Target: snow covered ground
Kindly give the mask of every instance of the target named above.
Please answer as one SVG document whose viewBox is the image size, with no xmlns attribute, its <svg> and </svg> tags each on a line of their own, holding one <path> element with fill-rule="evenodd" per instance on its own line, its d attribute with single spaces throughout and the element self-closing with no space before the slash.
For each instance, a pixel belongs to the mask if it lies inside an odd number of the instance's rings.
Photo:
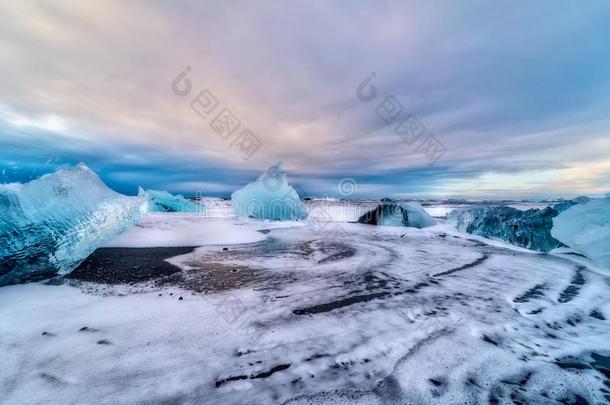
<svg viewBox="0 0 610 405">
<path fill-rule="evenodd" d="M 104 246 L 109 247 L 123 247 L 127 248 L 148 247 L 165 247 L 198 246 L 214 244 L 239 244 L 257 242 L 265 239 L 264 235 L 251 228 L 246 228 L 235 221 L 208 219 L 199 214 L 167 213 L 149 213 L 136 225 L 127 230 Z"/>
<path fill-rule="evenodd" d="M 221 209 L 206 209 L 206 215 L 151 214 L 109 245 L 116 247 L 162 247 L 178 235 L 182 240 L 173 246 L 201 246 L 167 260 L 178 268 L 168 277 L 122 284 L 65 279 L 0 288 L 0 404 L 166 403 L 205 404 L 320 403 L 578 403 L 610 402 L 610 277 L 599 272 L 584 258 L 571 254 L 538 254 L 458 233 L 444 223 L 427 229 L 391 228 L 346 223 L 349 211 L 325 201 L 320 216 L 312 215 L 304 222 L 239 221 L 231 216 L 208 217 Z M 134 261 L 147 250 L 130 249 Z M 133 265 L 129 271 L 146 276 L 145 270 Z M 220 207 L 227 204 L 221 200 L 208 200 Z"/>
</svg>

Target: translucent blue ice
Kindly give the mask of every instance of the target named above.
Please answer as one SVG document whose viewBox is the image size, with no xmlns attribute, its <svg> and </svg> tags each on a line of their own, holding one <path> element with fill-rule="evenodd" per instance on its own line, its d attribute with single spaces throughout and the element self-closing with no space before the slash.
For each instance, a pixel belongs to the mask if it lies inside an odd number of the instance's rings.
<svg viewBox="0 0 610 405">
<path fill-rule="evenodd" d="M 421 205 L 416 202 L 405 202 L 400 204 L 402 208 L 406 209 L 408 216 L 408 227 L 423 228 L 431 226 L 436 225 L 436 220 L 421 207 Z"/>
<path fill-rule="evenodd" d="M 554 225 L 551 231 L 552 235 L 566 245 L 584 254 L 593 261 L 606 268 L 610 268 L 610 197 L 600 199 L 592 200 L 583 204 L 575 205 L 559 214 L 553 221 Z"/>
<path fill-rule="evenodd" d="M 62 169 L 24 184 L 0 185 L 0 285 L 44 278 L 71 271 L 83 260 L 98 247 L 111 239 L 138 220 L 148 209 L 145 197 L 127 197 L 117 193 L 107 187 L 97 175 L 82 163 L 72 168 Z"/>
<path fill-rule="evenodd" d="M 591 198 L 584 196 L 574 198 L 573 200 L 561 201 L 554 205 L 553 208 L 559 212 L 560 212 L 564 211 L 573 206 L 578 204 L 582 204 L 587 202 L 591 200 Z"/>
<path fill-rule="evenodd" d="M 205 210 L 203 206 L 193 201 L 186 199 L 181 195 L 173 195 L 166 191 L 150 190 L 144 190 L 140 187 L 139 195 L 144 195 L 148 199 L 149 205 L 149 210 L 153 212 L 178 212 L 197 213 L 201 213 Z"/>
<path fill-rule="evenodd" d="M 532 209 L 525 211 L 506 206 L 480 206 L 476 207 L 468 207 L 454 210 L 448 214 L 448 218 L 456 223 L 458 230 L 469 233 L 493 239 L 498 239 L 523 248 L 546 252 L 558 247 L 563 246 L 561 242 L 554 238 L 550 231 L 553 226 L 553 218 L 558 215 L 557 210 L 549 207 L 542 209 Z"/>
<path fill-rule="evenodd" d="M 301 220 L 307 218 L 307 212 L 305 204 L 301 201 L 297 193 L 292 186 L 289 185 L 285 170 L 280 161 L 265 171 L 257 180 L 232 193 L 231 197 L 234 210 L 237 216 L 244 218 L 269 219 L 272 220 Z"/>
</svg>

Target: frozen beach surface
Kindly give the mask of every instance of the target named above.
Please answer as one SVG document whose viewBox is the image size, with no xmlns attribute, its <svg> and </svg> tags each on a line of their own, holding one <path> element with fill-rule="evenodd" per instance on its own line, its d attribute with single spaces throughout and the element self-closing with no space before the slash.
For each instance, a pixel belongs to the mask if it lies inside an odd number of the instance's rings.
<svg viewBox="0 0 610 405">
<path fill-rule="evenodd" d="M 189 247 L 207 245 L 216 245 L 221 244 L 225 245 L 253 243 L 265 239 L 265 235 L 236 221 L 208 219 L 196 214 L 171 213 L 148 213 L 136 225 L 128 229 L 117 237 L 106 244 L 105 247 L 139 248 L 168 247 Z"/>
<path fill-rule="evenodd" d="M 28 284 L 0 288 L 0 351 L 4 359 L 0 372 L 0 404 L 55 403 L 179 403 L 183 404 L 340 403 L 380 404 L 395 403 L 606 403 L 610 398 L 610 324 L 609 278 L 590 269 L 586 259 L 566 253 L 545 255 L 490 245 L 441 225 L 423 229 L 378 227 L 328 221 L 312 225 L 184 218 L 179 221 L 203 221 L 202 226 L 226 226 L 227 234 L 240 233 L 248 244 L 203 244 L 209 236 L 193 237 L 202 245 L 165 260 L 176 269 L 170 276 L 149 275 L 156 282 L 113 284 L 73 279 L 61 285 Z M 144 218 L 144 231 L 135 240 L 156 229 L 176 227 L 173 215 L 157 214 Z M 140 250 L 131 248 L 129 255 L 136 261 Z M 96 276 L 104 275 L 104 266 L 95 268 Z M 228 235 L 226 243 L 237 241 Z M 260 234 L 258 242 L 249 237 Z"/>
</svg>

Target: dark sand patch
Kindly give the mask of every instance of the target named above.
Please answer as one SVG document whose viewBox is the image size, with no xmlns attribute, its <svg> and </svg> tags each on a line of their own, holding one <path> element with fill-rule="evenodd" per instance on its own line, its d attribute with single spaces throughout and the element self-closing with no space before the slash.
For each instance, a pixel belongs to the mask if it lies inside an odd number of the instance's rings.
<svg viewBox="0 0 610 405">
<path fill-rule="evenodd" d="M 217 262 L 208 262 L 202 260 L 185 263 L 189 270 L 182 271 L 180 283 L 183 287 L 198 292 L 223 291 L 240 288 L 250 285 L 262 285 L 267 283 L 273 279 L 283 279 L 285 275 L 280 276 L 271 274 L 262 270 L 245 266 L 231 265 L 227 265 Z"/>
<path fill-rule="evenodd" d="M 488 253 L 483 255 L 483 256 L 472 262 L 456 268 L 454 268 L 444 272 L 434 274 L 433 276 L 436 277 L 444 276 L 448 275 L 477 266 L 481 264 L 486 261 L 489 257 Z"/>
<path fill-rule="evenodd" d="M 177 286 L 199 292 L 225 291 L 246 286 L 268 284 L 272 278 L 277 282 L 286 276 L 274 276 L 260 269 L 243 266 L 225 264 L 204 258 L 185 263 L 186 269 L 178 267 L 166 261 L 166 259 L 194 252 L 195 247 L 172 247 L 170 248 L 99 248 L 71 273 L 66 278 L 108 285 L 128 284 L 132 285 L 152 281 L 158 286 Z M 219 254 L 224 257 L 237 256 L 241 253 L 236 249 L 223 251 Z"/>
<path fill-rule="evenodd" d="M 196 248 L 192 247 L 169 247 L 165 248 L 100 248 L 96 250 L 72 272 L 66 278 L 92 282 L 110 284 L 118 284 L 143 282 L 168 276 L 181 271 L 181 269 L 169 263 L 165 259 L 184 254 L 190 253 Z"/>
<path fill-rule="evenodd" d="M 264 379 L 269 377 L 273 374 L 287 369 L 292 365 L 290 364 L 280 364 L 271 368 L 270 370 L 256 374 L 231 376 L 223 379 L 217 380 L 215 384 L 217 388 L 226 383 L 233 381 L 241 380 L 246 379 Z"/>
<path fill-rule="evenodd" d="M 512 300 L 516 303 L 524 303 L 528 302 L 533 299 L 537 299 L 544 296 L 544 291 L 546 288 L 546 284 L 538 284 L 533 287 L 521 295 Z"/>
<path fill-rule="evenodd" d="M 558 299 L 558 303 L 566 303 L 570 301 L 576 297 L 579 293 L 581 288 L 585 283 L 585 279 L 583 273 L 586 268 L 579 265 L 576 269 L 569 286 L 561 293 Z"/>
</svg>

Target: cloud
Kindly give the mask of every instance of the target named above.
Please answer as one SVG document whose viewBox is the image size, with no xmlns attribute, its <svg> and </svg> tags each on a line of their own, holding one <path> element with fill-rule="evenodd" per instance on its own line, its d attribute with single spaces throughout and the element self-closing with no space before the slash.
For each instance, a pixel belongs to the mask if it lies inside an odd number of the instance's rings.
<svg viewBox="0 0 610 405">
<path fill-rule="evenodd" d="M 10 160 L 24 167 L 10 171 L 22 181 L 37 164 L 42 172 L 46 160 L 59 155 L 66 162 L 85 160 L 116 188 L 125 191 L 147 184 L 188 194 L 193 184 L 209 184 L 212 193 L 227 194 L 234 185 L 248 182 L 267 166 L 282 159 L 299 186 L 308 194 L 333 194 L 341 177 L 353 177 L 362 182 L 363 196 L 418 194 L 443 195 L 491 193 L 504 195 L 600 193 L 607 184 L 605 165 L 610 154 L 608 110 L 610 106 L 610 56 L 608 49 L 610 7 L 605 1 L 557 4 L 500 2 L 338 2 L 194 2 L 109 1 L 98 4 L 75 1 L 49 2 L 11 1 L 0 18 L 0 87 L 0 159 L 7 169 Z M 213 116 L 201 118 L 189 103 L 203 89 L 208 89 L 214 97 L 262 141 L 262 147 L 248 160 L 210 127 Z M 412 145 L 407 145 L 374 111 L 386 96 L 392 96 L 446 147 L 446 151 L 434 165 Z M 368 104 L 358 101 L 355 88 L 373 71 L 378 97 Z M 182 98 L 171 92 L 172 80 L 189 65 L 192 93 Z M 548 175 L 531 177 L 540 170 Z"/>
</svg>

